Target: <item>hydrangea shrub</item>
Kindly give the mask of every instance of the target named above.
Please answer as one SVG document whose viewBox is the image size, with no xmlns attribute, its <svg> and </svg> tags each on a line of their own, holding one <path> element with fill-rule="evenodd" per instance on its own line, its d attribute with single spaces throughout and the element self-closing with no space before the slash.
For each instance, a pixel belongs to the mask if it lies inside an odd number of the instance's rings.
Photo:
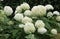
<svg viewBox="0 0 60 39">
<path fill-rule="evenodd" d="M 59 33 L 60 33 L 60 12 L 58 11 L 56 11 L 52 12 L 53 9 L 54 11 L 54 7 L 51 5 L 50 4 L 46 5 L 38 5 L 32 7 L 32 9 L 28 3 L 22 3 L 22 4 L 16 7 L 15 11 L 13 11 L 13 10 L 10 6 L 6 6 L 2 9 L 0 9 L 0 38 L 3 39 L 49 39 L 55 36 Z M 51 10 L 51 11 L 50 12 L 50 10 Z"/>
</svg>

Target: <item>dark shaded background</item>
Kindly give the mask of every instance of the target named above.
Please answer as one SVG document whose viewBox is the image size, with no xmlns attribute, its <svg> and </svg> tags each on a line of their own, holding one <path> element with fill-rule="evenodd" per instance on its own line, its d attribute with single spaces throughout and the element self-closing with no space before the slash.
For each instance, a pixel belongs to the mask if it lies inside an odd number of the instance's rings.
<svg viewBox="0 0 60 39">
<path fill-rule="evenodd" d="M 34 5 L 40 5 L 38 4 L 44 5 L 49 4 L 53 5 L 55 9 L 53 10 L 58 10 L 60 13 L 60 0 L 5 0 L 1 2 L 3 6 L 9 5 L 10 6 L 15 10 L 16 6 L 20 5 L 21 3 L 25 2 L 29 3 L 32 8 Z"/>
</svg>

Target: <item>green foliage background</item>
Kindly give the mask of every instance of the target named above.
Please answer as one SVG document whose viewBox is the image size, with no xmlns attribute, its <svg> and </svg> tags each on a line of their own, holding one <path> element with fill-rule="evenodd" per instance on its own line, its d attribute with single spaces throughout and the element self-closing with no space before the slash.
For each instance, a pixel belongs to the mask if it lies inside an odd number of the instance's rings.
<svg viewBox="0 0 60 39">
<path fill-rule="evenodd" d="M 40 5 L 38 4 L 44 5 L 49 4 L 53 5 L 55 9 L 53 10 L 57 10 L 60 11 L 60 0 L 5 0 L 1 2 L 3 6 L 9 5 L 10 6 L 15 10 L 16 6 L 20 5 L 21 3 L 25 2 L 29 3 L 31 7 L 35 6 L 36 5 Z"/>
</svg>

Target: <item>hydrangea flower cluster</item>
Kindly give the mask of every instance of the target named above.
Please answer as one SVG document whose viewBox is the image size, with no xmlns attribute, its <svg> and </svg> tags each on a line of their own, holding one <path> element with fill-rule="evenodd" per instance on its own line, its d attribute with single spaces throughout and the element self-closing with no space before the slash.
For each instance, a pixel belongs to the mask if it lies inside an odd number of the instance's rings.
<svg viewBox="0 0 60 39">
<path fill-rule="evenodd" d="M 33 7 L 30 11 L 30 5 L 28 3 L 24 3 L 16 7 L 15 13 L 13 14 L 15 14 L 13 18 L 12 19 L 19 23 L 18 26 L 18 27 L 23 29 L 26 34 L 29 34 L 37 32 L 37 33 L 42 34 L 48 33 L 48 32 L 55 35 L 58 33 L 57 29 L 54 28 L 56 27 L 52 28 L 54 27 L 50 28 L 46 23 L 46 22 L 51 23 L 49 24 L 53 23 L 51 20 L 51 22 L 48 20 L 52 19 L 53 21 L 52 17 L 54 17 L 56 22 L 60 21 L 60 13 L 57 11 L 52 11 L 54 12 L 48 10 L 54 10 L 54 7 L 53 6 L 49 4 L 44 6 L 42 5 L 33 6 Z M 5 6 L 4 8 L 4 12 L 6 13 L 3 13 L 7 16 L 11 16 L 13 13 L 13 9 L 9 6 Z M 14 25 L 11 23 L 15 23 L 11 21 L 9 22 L 8 21 L 8 25 L 10 22 L 10 24 Z M 56 15 L 55 17 L 53 16 Z M 49 11 L 49 12 L 48 13 L 48 11 Z M 46 19 L 47 19 L 47 20 L 46 21 Z M 54 25 L 53 24 L 53 26 L 54 26 Z M 48 29 L 48 27 L 49 27 L 49 28 Z"/>
</svg>

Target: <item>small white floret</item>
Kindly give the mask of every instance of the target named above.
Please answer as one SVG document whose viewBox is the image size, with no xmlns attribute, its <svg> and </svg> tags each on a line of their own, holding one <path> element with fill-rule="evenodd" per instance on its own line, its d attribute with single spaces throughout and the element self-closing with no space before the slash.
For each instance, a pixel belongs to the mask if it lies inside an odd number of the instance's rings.
<svg viewBox="0 0 60 39">
<path fill-rule="evenodd" d="M 17 13 L 19 14 L 15 14 L 14 19 L 17 21 L 21 22 L 23 18 L 23 14 Z"/>
<path fill-rule="evenodd" d="M 24 28 L 25 25 L 23 24 L 19 24 L 20 29 L 21 28 Z"/>
<path fill-rule="evenodd" d="M 26 10 L 24 13 L 25 16 L 31 16 L 32 12 L 30 10 Z"/>
<path fill-rule="evenodd" d="M 22 20 L 22 23 L 32 22 L 32 19 L 31 18 L 26 16 L 26 18 L 25 16 Z"/>
<path fill-rule="evenodd" d="M 30 7 L 28 3 L 24 3 L 20 5 L 23 10 L 27 10 L 31 8 Z"/>
<path fill-rule="evenodd" d="M 41 20 L 37 20 L 35 23 L 35 27 L 37 28 L 41 28 L 46 26 L 45 25 L 43 21 Z"/>
<path fill-rule="evenodd" d="M 55 8 L 51 5 L 49 4 L 45 6 L 47 10 L 53 10 Z"/>
<path fill-rule="evenodd" d="M 30 33 L 34 33 L 36 29 L 35 28 L 33 23 L 28 23 L 30 22 L 26 23 L 25 24 L 24 29 L 25 33 L 30 34 Z"/>
<path fill-rule="evenodd" d="M 60 21 L 60 16 L 57 16 L 56 19 L 58 21 Z"/>
<path fill-rule="evenodd" d="M 57 34 L 57 30 L 56 29 L 52 29 L 51 32 L 52 34 L 56 35 Z"/>
<path fill-rule="evenodd" d="M 47 32 L 47 29 L 43 28 L 38 28 L 38 33 L 43 34 Z"/>
<path fill-rule="evenodd" d="M 47 15 L 47 17 L 52 17 L 53 15 L 53 13 L 52 12 L 48 12 Z"/>
<path fill-rule="evenodd" d="M 60 13 L 58 11 L 54 11 L 53 14 L 54 15 L 60 15 Z"/>
<path fill-rule="evenodd" d="M 23 12 L 22 11 L 22 10 L 21 6 L 17 6 L 15 12 L 15 14 Z"/>
</svg>

